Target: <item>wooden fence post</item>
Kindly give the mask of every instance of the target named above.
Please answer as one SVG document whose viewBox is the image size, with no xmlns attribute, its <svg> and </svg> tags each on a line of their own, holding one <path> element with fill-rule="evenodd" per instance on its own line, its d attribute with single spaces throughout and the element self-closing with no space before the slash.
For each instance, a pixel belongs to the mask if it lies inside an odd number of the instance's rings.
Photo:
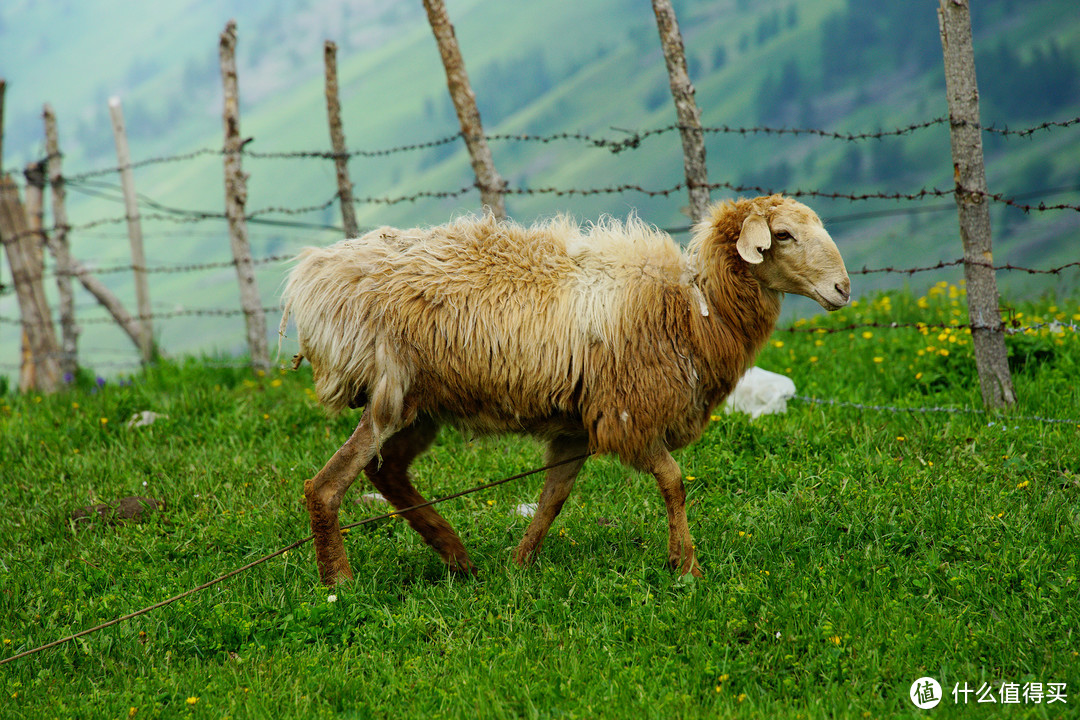
<svg viewBox="0 0 1080 720">
<path fill-rule="evenodd" d="M 29 162 L 23 174 L 27 182 L 24 205 L 28 231 L 20 240 L 25 279 L 29 284 L 33 301 L 36 306 L 36 316 L 42 324 L 35 328 L 24 328 L 22 374 L 28 381 L 19 384 L 37 388 L 45 393 L 57 390 L 60 377 L 58 349 L 51 311 L 44 288 L 44 198 L 45 172 L 41 162 Z M 49 360 L 47 364 L 41 362 L 42 356 L 48 356 Z"/>
<path fill-rule="evenodd" d="M 247 195 L 246 176 L 242 168 L 241 156 L 245 140 L 241 139 L 237 72 L 235 54 L 237 38 L 236 20 L 230 20 L 220 38 L 219 51 L 224 94 L 223 126 L 224 132 L 225 210 L 228 222 L 233 255 L 237 270 L 240 289 L 240 297 L 246 323 L 248 345 L 253 369 L 265 371 L 270 368 L 265 314 L 263 310 L 249 245 L 245 212 Z"/>
<path fill-rule="evenodd" d="M 652 0 L 656 20 L 665 58 L 683 146 L 685 175 L 688 189 L 690 217 L 695 223 L 703 217 L 709 202 L 709 194 L 704 137 L 701 127 L 700 113 L 694 98 L 695 90 L 689 78 L 685 56 L 684 45 L 675 13 L 670 0 Z"/>
<path fill-rule="evenodd" d="M 330 136 L 334 157 L 341 209 L 346 238 L 354 238 L 359 236 L 359 231 L 352 191 L 352 184 L 349 177 L 347 148 L 342 125 L 336 58 L 337 46 L 333 41 L 327 40 L 324 46 L 325 74 L 326 80 L 325 88 Z"/>
<path fill-rule="evenodd" d="M 42 285 L 41 271 L 34 269 L 32 245 L 40 241 L 40 234 L 32 231 L 27 221 L 26 211 L 19 197 L 18 187 L 8 174 L 0 175 L 0 239 L 7 255 L 17 296 L 28 358 L 24 356 L 23 370 L 20 376 L 20 391 L 28 391 L 34 389 L 44 392 L 51 392 L 57 389 L 61 377 L 59 367 L 55 333 Z"/>
<path fill-rule="evenodd" d="M 3 147 L 4 125 L 4 100 L 6 92 L 6 79 L 0 75 L 0 173 L 3 173 Z"/>
<path fill-rule="evenodd" d="M 491 152 L 485 136 L 475 96 L 470 84 L 454 31 L 444 4 L 443 0 L 422 0 L 438 46 L 447 77 L 449 91 L 459 120 L 462 134 L 467 146 L 483 204 L 490 209 L 494 216 L 501 219 L 506 217 L 504 198 L 505 182 L 495 169 Z"/>
<path fill-rule="evenodd" d="M 74 295 L 72 288 L 72 272 L 68 233 L 69 225 L 66 213 L 66 193 L 62 171 L 62 164 L 55 113 L 49 104 L 45 104 L 43 114 L 45 128 L 48 176 L 52 198 L 53 230 L 49 246 L 56 262 L 56 276 L 58 292 L 61 334 L 61 347 L 60 368 L 65 379 L 73 379 L 78 372 L 77 343 L 80 330 L 75 322 Z"/>
<path fill-rule="evenodd" d="M 38 297 L 40 311 L 45 316 L 49 315 L 48 306 L 43 304 L 46 300 L 43 290 L 38 292 L 44 277 L 44 200 L 45 172 L 41 162 L 31 162 L 26 165 L 24 176 L 27 183 L 26 187 L 24 205 L 29 234 L 23 243 L 24 258 L 27 263 L 27 269 L 35 286 L 35 293 Z"/>
<path fill-rule="evenodd" d="M 992 252 L 989 200 L 984 163 L 978 93 L 975 70 L 970 15 L 967 0 L 940 0 L 938 14 L 944 62 L 955 185 L 955 197 L 964 252 L 964 269 L 973 345 L 983 401 L 987 407 L 1001 407 L 1013 404 L 1016 398 L 1007 359 Z"/>
<path fill-rule="evenodd" d="M 119 97 L 112 97 L 108 101 L 113 130 L 125 209 L 135 283 L 136 304 L 141 328 L 139 345 L 143 364 L 150 364 L 155 358 L 156 352 L 152 328 L 152 311 L 150 302 L 140 216 L 134 184 L 132 168 L 121 103 Z"/>
</svg>

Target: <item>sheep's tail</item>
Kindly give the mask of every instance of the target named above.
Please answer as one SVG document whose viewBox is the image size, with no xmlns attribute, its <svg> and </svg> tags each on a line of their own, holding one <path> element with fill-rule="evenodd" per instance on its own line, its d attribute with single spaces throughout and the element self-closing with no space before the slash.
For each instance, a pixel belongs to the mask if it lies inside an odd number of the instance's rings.
<svg viewBox="0 0 1080 720">
<path fill-rule="evenodd" d="M 286 336 L 286 330 L 291 309 L 292 301 L 290 297 L 284 305 L 281 319 L 278 330 L 278 344 L 277 353 L 280 358 L 283 340 Z M 305 358 L 301 351 L 293 355 L 291 367 L 292 370 L 297 370 Z"/>
</svg>

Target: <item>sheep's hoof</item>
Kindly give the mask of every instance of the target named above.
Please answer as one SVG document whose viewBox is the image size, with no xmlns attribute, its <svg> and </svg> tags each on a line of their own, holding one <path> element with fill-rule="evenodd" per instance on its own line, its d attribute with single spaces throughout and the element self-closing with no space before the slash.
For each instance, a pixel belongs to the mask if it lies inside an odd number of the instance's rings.
<svg viewBox="0 0 1080 720">
<path fill-rule="evenodd" d="M 320 579 L 325 586 L 332 588 L 343 584 L 355 578 L 347 562 L 344 567 L 330 568 L 320 567 Z"/>
<path fill-rule="evenodd" d="M 703 573 L 695 557 L 691 557 L 684 562 L 679 558 L 668 558 L 668 566 L 673 572 L 677 572 L 680 576 L 691 575 L 696 578 L 703 578 Z"/>
<path fill-rule="evenodd" d="M 461 557 L 455 556 L 446 560 L 447 567 L 455 573 L 471 575 L 476 575 L 478 571 L 466 555 Z"/>
<path fill-rule="evenodd" d="M 534 562 L 538 548 L 531 547 L 521 544 L 516 549 L 514 558 L 514 562 L 521 567 L 526 567 L 530 565 Z"/>
</svg>

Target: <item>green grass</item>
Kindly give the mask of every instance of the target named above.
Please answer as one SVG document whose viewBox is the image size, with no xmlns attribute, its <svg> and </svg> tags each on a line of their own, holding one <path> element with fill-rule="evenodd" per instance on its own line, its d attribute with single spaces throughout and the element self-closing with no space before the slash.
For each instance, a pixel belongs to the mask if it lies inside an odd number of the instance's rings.
<svg viewBox="0 0 1080 720">
<path fill-rule="evenodd" d="M 688 480 L 690 522 L 706 577 L 689 583 L 667 572 L 664 509 L 653 482 L 608 459 L 589 460 L 535 567 L 517 568 L 510 557 L 526 523 L 513 509 L 536 498 L 541 482 L 537 476 L 446 504 L 441 511 L 461 533 L 480 575 L 455 578 L 399 519 L 352 530 L 346 541 L 357 580 L 330 593 L 318 583 L 311 546 L 302 547 L 199 594 L 79 641 L 0 667 L 3 717 L 566 717 L 886 718 L 924 716 L 905 698 L 912 680 L 930 674 L 945 687 L 945 701 L 932 713 L 952 717 L 1077 717 L 1080 454 L 1077 425 L 1028 420 L 1033 416 L 1077 419 L 1080 339 L 1046 331 L 1008 339 L 1020 403 L 1010 413 L 893 413 L 792 401 L 786 414 L 762 417 L 718 416 L 699 442 L 676 455 Z M 346 437 L 357 417 L 327 418 L 311 397 L 309 372 L 257 376 L 193 359 L 164 365 L 99 389 L 90 375 L 76 388 L 54 396 L 0 395 L 0 499 L 0 643 L 8 656 L 182 592 L 308 534 L 300 488 Z M 977 408 L 979 394 L 964 331 L 874 330 L 833 333 L 777 333 L 758 364 L 793 376 L 803 396 L 911 407 Z M 416 485 L 430 498 L 537 466 L 542 452 L 528 439 L 470 439 L 448 429 L 415 467 Z M 897 291 L 801 325 L 829 329 L 867 321 L 965 322 L 960 288 L 938 287 L 922 300 Z M 950 689 L 964 683 L 1068 683 L 1068 704 L 954 706 Z M 72 528 L 66 518 L 76 507 L 129 495 L 162 497 L 168 508 L 144 524 Z M 1023 322 L 1073 317 L 1078 303 L 1046 300 L 1021 308 Z M 169 415 L 148 427 L 128 431 L 125 420 L 142 409 Z M 373 513 L 352 501 L 368 490 L 360 482 L 347 499 L 345 522 Z"/>
</svg>

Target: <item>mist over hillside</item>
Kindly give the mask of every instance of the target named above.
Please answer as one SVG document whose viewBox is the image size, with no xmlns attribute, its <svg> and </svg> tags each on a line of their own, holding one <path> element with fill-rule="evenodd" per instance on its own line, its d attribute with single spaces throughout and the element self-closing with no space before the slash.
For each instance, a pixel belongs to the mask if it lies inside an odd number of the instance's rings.
<svg viewBox="0 0 1080 720">
<path fill-rule="evenodd" d="M 252 152 L 328 151 L 321 42 L 336 40 L 346 136 L 351 149 L 376 151 L 452 137 L 458 130 L 438 55 L 421 3 L 378 0 L 230 0 L 166 0 L 152 4 L 125 1 L 17 0 L 0 5 L 0 72 L 8 81 L 3 163 L 9 171 L 43 154 L 40 108 L 47 101 L 57 109 L 67 175 L 107 167 L 116 162 L 106 103 L 113 94 L 122 98 L 135 161 L 221 146 L 218 37 L 229 17 L 238 20 L 242 129 Z M 798 128 L 857 134 L 913 126 L 947 115 L 935 4 L 891 0 L 874 4 L 843 0 L 683 0 L 675 2 L 704 124 L 713 128 Z M 582 134 L 616 140 L 676 122 L 650 4 L 632 0 L 597 0 L 572 7 L 550 0 L 514 4 L 493 0 L 449 0 L 448 6 L 489 134 Z M 706 138 L 710 181 L 734 186 L 851 195 L 952 189 L 948 125 L 942 124 L 873 139 L 845 141 L 815 133 L 710 132 Z M 660 227 L 684 228 L 684 193 L 606 192 L 622 184 L 661 190 L 684 180 L 678 133 L 666 131 L 618 153 L 574 139 L 547 142 L 492 140 L 495 163 L 512 188 L 575 190 L 573 194 L 521 192 L 508 197 L 508 212 L 523 222 L 565 210 L 585 219 L 634 211 Z M 1080 18 L 1067 0 L 985 0 L 972 9 L 984 124 L 1020 128 L 1080 116 Z M 960 257 L 953 198 L 859 201 L 812 196 L 806 200 L 825 217 L 851 267 L 910 267 Z M 414 151 L 355 157 L 349 164 L 357 198 L 418 198 L 400 203 L 359 202 L 361 226 L 431 224 L 479 207 L 478 194 L 457 192 L 473 182 L 463 143 L 457 140 Z M 338 209 L 325 203 L 335 192 L 332 163 L 316 159 L 248 158 L 249 209 L 321 207 L 305 213 L 268 213 L 265 218 L 304 226 L 252 224 L 253 253 L 259 258 L 337 239 Z M 1080 127 L 1051 128 L 1021 137 L 985 135 L 990 190 L 1030 203 L 1076 203 L 1080 197 Z M 996 203 L 992 208 L 997 260 L 1048 267 L 1074 260 L 1079 214 L 1068 210 L 1027 213 Z M 135 178 L 148 215 L 154 207 L 219 213 L 223 206 L 220 156 L 140 166 Z M 146 221 L 144 227 L 150 264 L 210 262 L 229 258 L 224 222 Z M 160 274 L 153 279 L 154 308 L 237 307 L 231 267 L 208 273 Z M 167 350 L 238 348 L 238 319 L 180 318 L 157 329 Z M 69 213 L 75 225 L 122 214 L 113 175 L 71 184 Z M 125 262 L 127 242 L 123 225 L 107 224 L 72 235 L 73 253 L 94 267 Z M 1024 293 L 1075 288 L 1076 276 L 1001 279 L 1006 291 Z M 882 274 L 857 277 L 856 293 L 905 283 L 908 277 Z M 266 305 L 273 305 L 283 269 L 269 264 L 259 271 Z M 132 292 L 127 273 L 107 277 L 125 302 Z M 13 326 L 0 326 L 5 357 L 16 344 Z M 0 297 L 0 315 L 15 316 L 14 297 Z M 911 283 L 931 283 L 938 275 L 910 277 Z M 106 334 L 100 345 L 123 344 Z"/>
</svg>

